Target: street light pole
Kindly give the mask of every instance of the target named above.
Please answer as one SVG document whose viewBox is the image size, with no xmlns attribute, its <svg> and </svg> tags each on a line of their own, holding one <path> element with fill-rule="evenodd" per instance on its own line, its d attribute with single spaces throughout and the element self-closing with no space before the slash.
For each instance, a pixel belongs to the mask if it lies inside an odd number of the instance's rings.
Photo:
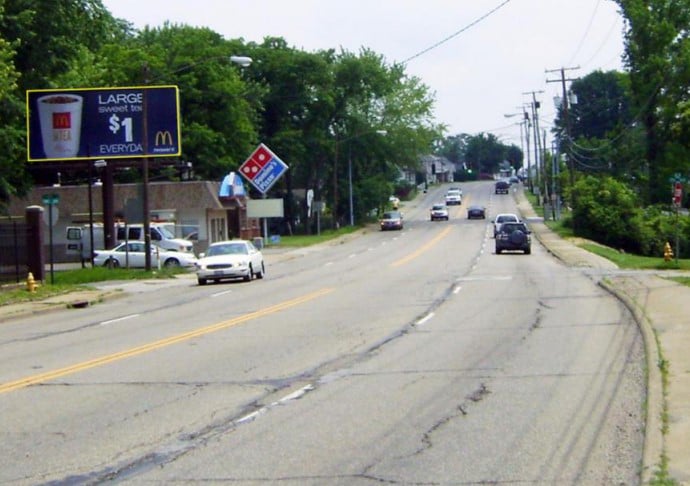
<svg viewBox="0 0 690 486">
<path fill-rule="evenodd" d="M 143 95 L 143 132 L 144 156 L 142 164 L 143 174 L 143 192 L 142 196 L 143 216 L 143 226 L 145 249 L 145 271 L 151 271 L 151 247 L 149 197 L 149 172 L 148 141 L 148 126 L 147 122 L 148 110 L 147 90 L 145 89 Z M 242 67 L 249 66 L 252 62 L 252 58 L 244 56 L 239 56 L 233 55 L 228 57 L 229 61 Z M 142 68 L 144 84 L 148 86 L 152 82 L 157 81 L 159 78 L 150 79 L 150 70 L 148 64 L 144 64 Z M 173 74 L 184 71 L 204 62 L 211 60 L 209 58 L 196 63 L 190 64 L 182 67 L 169 74 Z"/>
</svg>

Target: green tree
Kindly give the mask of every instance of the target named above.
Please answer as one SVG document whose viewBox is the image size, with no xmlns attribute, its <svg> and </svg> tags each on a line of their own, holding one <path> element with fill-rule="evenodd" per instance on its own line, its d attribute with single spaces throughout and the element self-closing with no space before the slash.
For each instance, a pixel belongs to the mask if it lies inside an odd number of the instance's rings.
<svg viewBox="0 0 690 486">
<path fill-rule="evenodd" d="M 469 136 L 467 140 L 465 159 L 469 167 L 474 171 L 478 173 L 487 173 L 492 174 L 497 173 L 502 162 L 507 160 L 508 150 L 509 147 L 504 144 L 493 134 L 481 133 L 477 135 Z"/>
<path fill-rule="evenodd" d="M 180 110 L 182 137 L 182 160 L 193 162 L 195 175 L 200 178 L 218 180 L 245 160 L 258 141 L 256 128 L 260 103 L 253 98 L 253 88 L 244 81 L 240 67 L 230 61 L 230 56 L 243 52 L 246 47 L 237 41 L 228 41 L 209 29 L 166 23 L 162 27 L 144 29 L 133 36 L 120 39 L 117 43 L 104 46 L 98 56 L 101 61 L 90 80 L 91 86 L 176 85 L 180 92 Z"/>
<path fill-rule="evenodd" d="M 24 135 L 20 129 L 22 107 L 16 95 L 18 74 L 14 68 L 12 61 L 14 52 L 10 44 L 0 36 L 0 97 L 3 101 L 0 105 L 0 143 L 3 148 L 3 153 L 0 157 L 0 210 L 12 195 L 23 193 L 27 188 L 27 181 L 21 165 L 17 163 L 23 148 Z M 0 17 L 2 17 L 2 7 L 0 3 Z"/>
<path fill-rule="evenodd" d="M 595 71 L 573 82 L 569 91 L 575 95 L 577 102 L 569 103 L 568 122 L 568 131 L 570 139 L 604 139 L 611 135 L 621 131 L 633 121 L 630 109 L 629 79 L 627 74 L 614 71 Z M 562 102 L 558 109 L 554 132 L 561 140 L 566 138 L 566 129 Z"/>
<path fill-rule="evenodd" d="M 630 73 L 631 91 L 634 104 L 633 111 L 644 127 L 646 143 L 646 157 L 648 165 L 648 200 L 652 202 L 664 201 L 667 197 L 668 186 L 667 177 L 688 158 L 688 140 L 676 139 L 672 128 L 679 120 L 678 116 L 679 108 L 688 98 L 687 87 L 690 81 L 688 37 L 687 33 L 690 27 L 690 4 L 685 0 L 615 0 L 628 25 L 625 34 L 625 61 Z"/>
<path fill-rule="evenodd" d="M 454 135 L 443 138 L 437 142 L 434 150 L 434 154 L 446 158 L 455 164 L 462 164 L 466 160 L 464 159 L 467 148 L 467 140 L 469 135 L 465 134 L 463 135 Z"/>
<path fill-rule="evenodd" d="M 67 2 L 57 2 L 50 0 L 6 0 L 0 4 L 0 82 L 3 102 L 0 108 L 0 140 L 3 145 L 3 154 L 0 160 L 0 204 L 5 203 L 11 195 L 23 195 L 33 182 L 26 165 L 25 90 L 56 87 L 61 75 L 68 73 L 75 59 L 90 50 L 95 50 L 115 34 L 122 25 L 115 21 L 99 0 L 74 0 Z M 41 175 L 34 170 L 34 177 Z M 32 168 L 40 168 L 37 163 Z"/>
</svg>

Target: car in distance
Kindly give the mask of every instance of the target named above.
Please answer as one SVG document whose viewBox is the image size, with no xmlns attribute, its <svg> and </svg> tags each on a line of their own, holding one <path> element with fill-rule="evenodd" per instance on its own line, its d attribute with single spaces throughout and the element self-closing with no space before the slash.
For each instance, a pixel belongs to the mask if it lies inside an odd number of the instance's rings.
<svg viewBox="0 0 690 486">
<path fill-rule="evenodd" d="M 520 222 L 519 218 L 516 214 L 512 213 L 499 213 L 492 222 L 493 224 L 493 234 L 494 238 L 495 238 L 502 224 L 506 222 Z"/>
<path fill-rule="evenodd" d="M 141 241 L 130 241 L 121 243 L 110 250 L 95 250 L 93 260 L 94 266 L 104 266 L 112 268 L 124 267 L 133 268 L 146 268 L 146 262 L 145 243 Z M 151 257 L 150 261 L 152 266 L 177 267 L 194 267 L 197 261 L 196 256 L 192 253 L 187 252 L 169 251 L 161 248 L 155 245 L 151 244 Z"/>
<path fill-rule="evenodd" d="M 447 206 L 444 204 L 438 203 L 440 204 L 434 204 L 430 210 L 430 221 L 442 220 L 449 221 L 449 214 Z"/>
<path fill-rule="evenodd" d="M 476 205 L 470 205 L 467 210 L 467 219 L 486 219 L 486 210 L 484 206 Z"/>
<path fill-rule="evenodd" d="M 527 254 L 531 254 L 531 233 L 524 222 L 507 222 L 502 224 L 496 236 L 495 245 L 495 250 L 496 254 L 500 254 L 504 251 L 521 251 Z"/>
<path fill-rule="evenodd" d="M 397 211 L 387 211 L 383 213 L 383 214 L 379 222 L 381 231 L 390 230 L 403 230 L 403 216 L 401 212 Z"/>
<path fill-rule="evenodd" d="M 500 180 L 495 182 L 495 194 L 509 194 L 510 184 L 508 181 L 504 180 Z"/>
<path fill-rule="evenodd" d="M 396 210 L 399 209 L 400 204 L 400 200 L 397 196 L 393 195 L 392 194 L 389 198 L 389 203 L 391 204 L 392 208 Z"/>
<path fill-rule="evenodd" d="M 445 202 L 447 206 L 454 205 L 460 205 L 462 202 L 462 192 L 458 189 L 451 189 L 447 191 L 445 198 Z"/>
<path fill-rule="evenodd" d="M 260 279 L 265 276 L 265 268 L 263 254 L 251 241 L 238 239 L 211 243 L 205 253 L 201 253 L 196 265 L 196 272 L 199 285 L 204 285 L 209 281 L 218 281 L 226 279 L 241 278 L 248 282 L 255 277 Z"/>
</svg>

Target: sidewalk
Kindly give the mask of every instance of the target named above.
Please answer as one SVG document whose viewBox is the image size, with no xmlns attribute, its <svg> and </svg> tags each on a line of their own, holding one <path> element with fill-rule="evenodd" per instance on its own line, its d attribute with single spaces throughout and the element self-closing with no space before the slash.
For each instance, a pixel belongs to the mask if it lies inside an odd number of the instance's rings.
<svg viewBox="0 0 690 486">
<path fill-rule="evenodd" d="M 663 277 L 664 272 L 646 271 L 627 272 L 617 271 L 617 266 L 608 260 L 591 253 L 560 237 L 547 227 L 526 198 L 521 189 L 515 195 L 519 210 L 535 236 L 549 252 L 568 266 L 596 270 L 598 284 L 622 301 L 633 313 L 643 334 L 646 350 L 648 376 L 647 417 L 643 463 L 643 483 L 649 483 L 665 455 L 668 461 L 667 470 L 670 477 L 682 485 L 690 485 L 690 288 Z M 666 368 L 667 382 L 665 391 L 663 385 L 662 365 Z M 663 416 L 668 420 L 664 425 Z"/>
</svg>

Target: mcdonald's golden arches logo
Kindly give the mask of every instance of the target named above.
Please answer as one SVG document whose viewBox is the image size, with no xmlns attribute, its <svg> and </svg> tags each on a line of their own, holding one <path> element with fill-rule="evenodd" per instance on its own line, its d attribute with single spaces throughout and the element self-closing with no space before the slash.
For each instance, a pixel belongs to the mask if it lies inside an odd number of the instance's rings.
<svg viewBox="0 0 690 486">
<path fill-rule="evenodd" d="M 167 130 L 159 131 L 155 134 L 154 144 L 155 146 L 168 145 L 168 146 L 173 144 L 173 140 L 171 132 Z"/>
<path fill-rule="evenodd" d="M 67 129 L 71 128 L 71 114 L 68 112 L 57 112 L 52 114 L 53 124 L 53 129 Z"/>
</svg>

